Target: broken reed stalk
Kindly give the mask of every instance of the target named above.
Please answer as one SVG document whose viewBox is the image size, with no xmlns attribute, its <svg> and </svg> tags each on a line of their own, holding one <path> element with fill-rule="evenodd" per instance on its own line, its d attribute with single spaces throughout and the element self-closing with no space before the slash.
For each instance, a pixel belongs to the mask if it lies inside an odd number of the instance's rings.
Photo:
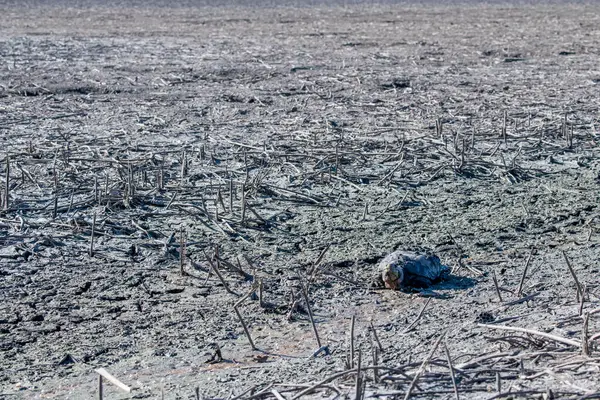
<svg viewBox="0 0 600 400">
<path fill-rule="evenodd" d="M 307 310 L 315 336 L 319 350 L 322 347 L 317 328 L 314 319 L 309 300 L 307 291 L 307 287 L 303 285 L 302 289 L 301 287 L 301 292 L 303 296 L 306 303 Z"/>
<path fill-rule="evenodd" d="M 98 181 L 96 175 L 94 178 L 94 202 L 97 203 L 98 201 Z"/>
<path fill-rule="evenodd" d="M 72 189 L 71 192 L 67 214 L 70 213 L 71 210 L 73 205 L 74 193 L 74 189 Z"/>
<path fill-rule="evenodd" d="M 586 312 L 583 316 L 582 337 L 582 341 L 581 345 L 582 349 L 582 355 L 588 357 L 591 355 L 590 347 L 589 344 L 590 344 L 588 331 L 589 321 L 589 316 L 590 314 Z"/>
<path fill-rule="evenodd" d="M 373 380 L 375 384 L 379 383 L 379 378 L 377 364 L 378 366 L 379 352 L 379 348 L 376 346 L 372 346 L 373 367 Z"/>
<path fill-rule="evenodd" d="M 520 358 L 519 361 L 519 366 L 521 375 L 525 375 L 524 361 L 523 358 Z"/>
<path fill-rule="evenodd" d="M 98 375 L 98 398 L 99 400 L 103 400 L 103 379 L 102 375 Z"/>
<path fill-rule="evenodd" d="M 361 221 L 365 221 L 368 214 L 368 203 L 365 203 L 365 204 L 362 216 Z"/>
<path fill-rule="evenodd" d="M 582 298 L 584 295 L 583 291 L 575 272 L 567 256 L 565 251 L 563 249 L 562 253 L 567 265 L 570 272 L 576 284 L 577 292 L 577 296 L 579 300 L 581 295 Z"/>
<path fill-rule="evenodd" d="M 219 262 L 224 264 L 228 266 L 228 267 L 236 272 L 241 276 L 247 281 L 251 281 L 250 280 L 254 281 L 256 280 L 254 276 L 245 272 L 242 267 L 238 256 L 236 259 L 236 264 L 234 264 L 225 260 L 224 260 L 219 257 Z M 256 274 L 255 271 L 254 274 Z"/>
<path fill-rule="evenodd" d="M 308 275 L 309 275 L 309 282 L 313 281 L 315 277 L 319 267 L 325 255 L 329 249 L 331 245 L 329 243 L 321 252 L 312 267 Z"/>
<path fill-rule="evenodd" d="M 277 400 L 287 400 L 275 389 L 271 389 L 271 393 L 274 395 Z"/>
<path fill-rule="evenodd" d="M 187 170 L 187 157 L 186 152 L 184 149 L 182 152 L 181 171 L 180 176 L 181 174 L 180 182 L 180 186 L 184 186 L 183 185 Z"/>
<path fill-rule="evenodd" d="M 339 167 L 339 150 L 338 145 L 336 145 L 335 150 L 335 175 L 338 175 Z"/>
<path fill-rule="evenodd" d="M 379 185 L 385 182 L 394 175 L 394 173 L 402 166 L 404 154 L 403 152 L 400 161 L 382 178 L 377 182 L 377 185 Z"/>
<path fill-rule="evenodd" d="M 129 199 L 133 200 L 135 196 L 135 189 L 136 187 L 135 176 L 132 163 L 128 163 L 128 179 L 129 183 L 128 187 Z"/>
<path fill-rule="evenodd" d="M 427 356 L 423 361 L 419 369 L 416 373 L 405 395 L 404 400 L 408 400 L 410 397 L 421 375 L 425 372 L 425 368 L 434 354 L 442 340 L 445 336 L 445 332 L 440 335 L 440 336 L 436 341 L 433 346 L 431 350 Z"/>
<path fill-rule="evenodd" d="M 556 342 L 576 347 L 580 347 L 581 343 L 573 340 L 539 331 L 529 329 L 500 325 L 478 324 L 478 326 L 493 329 L 511 331 L 520 332 L 542 337 L 552 340 Z"/>
<path fill-rule="evenodd" d="M 161 192 L 164 188 L 164 160 L 165 162 L 164 156 L 160 165 L 159 178 L 159 189 Z"/>
<path fill-rule="evenodd" d="M 501 377 L 499 372 L 496 372 L 496 389 L 499 394 L 502 393 L 502 384 Z"/>
<path fill-rule="evenodd" d="M 266 306 L 265 305 L 263 298 L 263 281 L 264 280 L 260 279 L 258 284 L 259 294 L 259 305 L 261 308 Z"/>
<path fill-rule="evenodd" d="M 496 292 L 500 302 L 504 302 L 503 301 L 498 283 L 496 275 L 495 270 L 492 270 L 492 276 L 495 287 Z"/>
<path fill-rule="evenodd" d="M 228 293 L 232 294 L 237 296 L 237 292 L 236 294 L 229 286 L 223 277 L 218 268 L 212 261 L 204 250 L 202 250 L 204 254 L 206 259 L 211 267 L 212 271 L 214 271 L 218 278 L 221 282 Z"/>
<path fill-rule="evenodd" d="M 237 307 L 241 305 L 244 301 L 250 297 L 255 293 L 256 285 L 253 285 L 248 292 L 241 297 L 234 305 Z"/>
<path fill-rule="evenodd" d="M 447 346 L 447 342 L 444 345 L 445 354 L 447 359 L 449 369 L 454 391 L 455 397 L 456 400 L 460 400 L 460 398 L 456 381 L 455 373 L 450 354 L 449 350 Z"/>
<path fill-rule="evenodd" d="M 290 293 L 290 309 L 287 315 L 287 319 L 288 321 L 292 321 L 293 317 L 293 313 L 296 309 L 299 303 L 299 299 L 296 299 L 294 294 L 293 289 Z"/>
<path fill-rule="evenodd" d="M 54 171 L 54 195 L 53 206 L 52 219 L 56 219 L 58 210 L 58 194 L 59 182 L 58 175 L 56 171 Z"/>
<path fill-rule="evenodd" d="M 399 206 L 400 206 L 400 208 L 406 199 L 409 193 L 409 191 L 407 191 L 404 195 L 400 201 L 393 206 L 394 208 Z"/>
<path fill-rule="evenodd" d="M 460 157 L 459 171 L 461 171 L 463 169 L 465 162 L 466 142 L 464 136 L 462 139 L 461 158 Z"/>
<path fill-rule="evenodd" d="M 238 317 L 242 325 L 246 335 L 253 350 L 257 350 L 257 349 L 253 341 L 247 326 L 241 314 L 238 309 L 237 304 L 237 303 L 233 306 L 234 310 Z"/>
<path fill-rule="evenodd" d="M 58 210 L 58 194 L 56 191 L 54 198 L 53 204 L 53 208 L 52 219 L 56 219 Z"/>
<path fill-rule="evenodd" d="M 242 185 L 241 205 L 241 215 L 240 220 L 242 225 L 244 225 L 245 221 L 246 206 L 245 193 L 245 185 Z"/>
<path fill-rule="evenodd" d="M 360 348 L 359 351 L 357 362 L 356 386 L 355 389 L 355 398 L 356 400 L 360 400 L 362 397 L 362 387 L 361 366 L 362 352 Z"/>
<path fill-rule="evenodd" d="M 356 318 L 354 314 L 351 319 L 350 326 L 350 355 L 349 359 L 350 369 L 354 368 L 354 363 L 355 345 L 354 340 L 355 322 Z"/>
<path fill-rule="evenodd" d="M 259 220 L 264 224 L 265 224 L 268 222 L 263 218 L 248 204 L 246 204 L 246 208 Z"/>
<path fill-rule="evenodd" d="M 234 215 L 234 210 L 233 206 L 234 200 L 234 189 L 233 178 L 230 178 L 229 183 L 229 203 L 230 211 L 231 215 Z"/>
<path fill-rule="evenodd" d="M 421 310 L 416 318 L 402 333 L 407 333 L 411 331 L 417 324 L 423 315 L 426 309 L 432 298 L 430 297 L 429 297 Z"/>
<path fill-rule="evenodd" d="M 184 269 L 186 253 L 186 244 L 185 231 L 183 227 L 182 227 L 180 231 L 180 273 L 182 276 L 186 275 Z"/>
<path fill-rule="evenodd" d="M 96 217 L 96 213 L 94 213 L 93 218 L 91 232 L 90 246 L 89 253 L 90 257 L 93 257 L 94 253 L 94 237 L 95 233 Z"/>
<path fill-rule="evenodd" d="M 533 251 L 532 249 L 526 261 L 525 265 L 519 284 L 517 291 L 517 297 L 521 297 L 522 295 L 522 290 L 524 282 L 526 278 L 526 275 L 528 271 L 528 268 L 530 264 L 533 255 Z"/>
<path fill-rule="evenodd" d="M 131 193 L 131 176 L 127 170 L 127 173 L 125 183 L 125 189 L 123 193 L 123 200 L 126 207 L 128 208 L 130 207 Z"/>
<path fill-rule="evenodd" d="M 94 370 L 94 372 L 98 373 L 102 378 L 111 383 L 123 391 L 127 393 L 131 393 L 132 388 L 126 385 L 118 379 L 103 368 L 99 368 Z"/>
<path fill-rule="evenodd" d="M 573 146 L 573 137 L 574 139 L 573 125 L 571 125 L 570 128 L 570 132 L 568 136 L 568 147 L 570 150 Z"/>
<path fill-rule="evenodd" d="M 219 188 L 217 193 L 217 197 L 219 202 L 220 203 L 223 210 L 224 215 L 225 214 L 227 213 L 227 209 L 224 202 L 222 194 L 220 188 Z"/>
<path fill-rule="evenodd" d="M 454 149 L 455 154 L 457 154 L 459 150 L 458 144 L 459 134 L 458 132 L 454 132 L 453 134 L 452 132 L 453 137 L 453 141 Z"/>
<path fill-rule="evenodd" d="M 173 195 L 167 204 L 165 208 L 165 210 L 168 210 L 170 208 L 174 201 L 177 195 L 177 193 L 174 193 Z"/>
<path fill-rule="evenodd" d="M 375 328 L 372 321 L 370 321 L 370 325 L 371 331 L 373 334 L 373 336 L 377 344 L 379 351 L 383 352 L 383 347 L 379 339 Z"/>
<path fill-rule="evenodd" d="M 585 296 L 581 296 L 579 305 L 578 314 L 580 316 L 584 315 L 583 314 L 583 310 L 585 301 Z M 584 286 L 582 290 L 584 294 L 587 292 L 587 288 Z"/>
<path fill-rule="evenodd" d="M 507 114 L 508 114 L 506 110 L 504 110 L 503 115 L 502 134 L 502 135 L 505 145 L 507 144 Z"/>
<path fill-rule="evenodd" d="M 600 339 L 600 333 L 597 333 L 595 334 L 590 337 L 589 338 L 589 342 L 592 343 L 597 340 Z"/>
<path fill-rule="evenodd" d="M 249 179 L 249 169 L 247 155 L 247 153 L 244 149 L 244 156 L 245 174 L 245 181 L 243 187 L 244 188 Z"/>
<path fill-rule="evenodd" d="M 6 210 L 8 210 L 10 205 L 10 156 L 8 153 L 6 156 L 6 163 L 5 184 L 5 189 L 4 208 Z"/>
<path fill-rule="evenodd" d="M 329 376 L 318 382 L 304 389 L 298 393 L 293 396 L 290 400 L 297 400 L 311 393 L 317 389 L 324 386 L 333 381 L 344 376 L 355 373 L 357 369 L 346 369 L 346 370 L 339 372 Z M 360 368 L 364 370 L 373 369 L 393 369 L 382 366 L 367 366 Z M 457 370 L 461 369 L 457 367 Z"/>
</svg>

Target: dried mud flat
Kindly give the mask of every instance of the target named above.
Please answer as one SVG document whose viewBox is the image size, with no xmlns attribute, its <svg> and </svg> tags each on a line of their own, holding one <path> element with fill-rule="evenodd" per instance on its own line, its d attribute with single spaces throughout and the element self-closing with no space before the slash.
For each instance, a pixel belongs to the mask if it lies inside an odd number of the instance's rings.
<svg viewBox="0 0 600 400">
<path fill-rule="evenodd" d="M 2 198 L 9 200 L 0 216 L 0 398 L 91 398 L 96 396 L 95 368 L 104 367 L 134 389 L 127 395 L 105 384 L 105 398 L 196 398 L 195 388 L 203 398 L 598 398 L 598 242 L 598 105 L 600 12 L 593 5 L 511 6 L 458 5 L 344 6 L 288 8 L 119 6 L 70 8 L 65 5 L 0 8 L 0 109 Z M 377 260 L 394 249 L 428 249 L 453 269 L 449 278 L 430 289 L 395 293 L 372 286 Z M 238 308 L 258 349 L 253 351 L 233 306 L 242 299 Z M 319 348 L 309 318 L 311 310 L 325 355 L 311 356 Z M 262 283 L 262 301 L 247 295 Z M 308 287 L 308 308 L 301 288 Z M 354 341 L 349 337 L 354 316 Z"/>
</svg>

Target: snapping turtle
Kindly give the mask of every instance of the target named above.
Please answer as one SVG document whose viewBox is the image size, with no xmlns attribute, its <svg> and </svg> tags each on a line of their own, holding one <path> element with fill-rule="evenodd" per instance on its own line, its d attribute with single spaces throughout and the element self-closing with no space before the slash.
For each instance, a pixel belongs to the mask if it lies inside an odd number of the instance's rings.
<svg viewBox="0 0 600 400">
<path fill-rule="evenodd" d="M 378 270 L 379 276 L 385 287 L 396 290 L 402 287 L 416 287 L 421 288 L 431 286 L 434 282 L 439 281 L 448 270 L 447 266 L 441 264 L 440 259 L 436 256 L 432 254 L 419 254 L 412 252 L 398 250 L 388 255 L 379 263 Z"/>
</svg>

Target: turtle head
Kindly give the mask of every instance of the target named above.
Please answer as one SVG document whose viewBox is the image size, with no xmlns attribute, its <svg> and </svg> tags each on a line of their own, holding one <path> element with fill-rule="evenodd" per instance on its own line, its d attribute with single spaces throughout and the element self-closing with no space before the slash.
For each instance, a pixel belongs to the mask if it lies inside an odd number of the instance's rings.
<svg viewBox="0 0 600 400">
<path fill-rule="evenodd" d="M 395 290 L 399 288 L 403 280 L 403 273 L 402 268 L 400 268 L 395 264 L 386 264 L 382 272 L 382 279 L 386 288 L 393 289 Z"/>
</svg>

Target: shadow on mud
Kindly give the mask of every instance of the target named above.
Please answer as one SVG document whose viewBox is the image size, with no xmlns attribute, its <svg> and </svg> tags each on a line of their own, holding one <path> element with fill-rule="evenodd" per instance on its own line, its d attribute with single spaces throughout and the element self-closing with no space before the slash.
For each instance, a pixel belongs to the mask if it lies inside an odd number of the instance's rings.
<svg viewBox="0 0 600 400">
<path fill-rule="evenodd" d="M 419 293 L 426 297 L 434 297 L 444 299 L 448 299 L 453 297 L 452 294 L 446 292 L 468 289 L 474 287 L 478 282 L 477 280 L 469 277 L 455 275 L 448 273 L 439 281 L 427 287 L 408 287 L 402 288 L 402 291 L 406 293 Z"/>
</svg>

